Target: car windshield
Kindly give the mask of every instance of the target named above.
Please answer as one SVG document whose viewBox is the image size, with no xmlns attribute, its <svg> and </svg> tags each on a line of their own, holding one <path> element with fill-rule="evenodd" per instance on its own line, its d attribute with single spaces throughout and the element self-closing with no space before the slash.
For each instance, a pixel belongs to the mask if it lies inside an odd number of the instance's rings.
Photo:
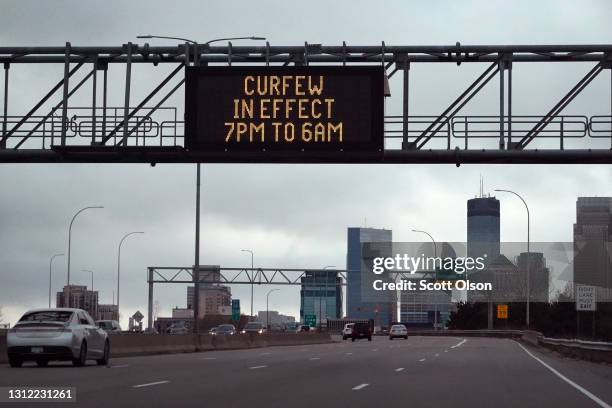
<svg viewBox="0 0 612 408">
<path fill-rule="evenodd" d="M 64 323 L 69 321 L 71 317 L 73 312 L 69 311 L 43 311 L 28 313 L 23 316 L 18 322 L 60 322 Z"/>
<path fill-rule="evenodd" d="M 234 330 L 234 327 L 229 325 L 222 325 L 217 328 L 217 331 L 229 331 Z"/>
</svg>

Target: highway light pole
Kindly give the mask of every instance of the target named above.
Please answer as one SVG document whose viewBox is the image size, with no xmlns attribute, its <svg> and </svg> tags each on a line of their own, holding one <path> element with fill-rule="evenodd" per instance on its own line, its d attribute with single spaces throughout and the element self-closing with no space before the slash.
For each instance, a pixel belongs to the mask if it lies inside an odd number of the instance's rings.
<svg viewBox="0 0 612 408">
<path fill-rule="evenodd" d="M 254 287 L 254 254 L 252 250 L 246 249 L 241 249 L 241 252 L 246 252 L 250 253 L 251 257 L 251 279 L 250 277 L 251 285 L 251 307 L 250 316 L 253 317 Z"/>
<path fill-rule="evenodd" d="M 122 245 L 125 240 L 130 236 L 137 234 L 145 234 L 141 231 L 134 231 L 126 234 L 122 237 L 118 246 L 117 269 L 117 304 L 116 302 L 117 308 L 117 320 L 120 321 L 120 314 L 119 309 L 120 301 L 120 269 L 121 251 Z"/>
<path fill-rule="evenodd" d="M 200 201 L 201 179 L 201 163 L 198 161 L 196 172 L 196 216 L 195 237 L 194 276 L 199 277 L 199 269 L 200 263 L 199 259 L 200 247 Z M 170 36 L 148 35 L 140 35 L 136 37 L 142 39 L 164 39 L 180 41 L 193 44 L 194 48 L 194 66 L 200 66 L 200 45 L 196 41 L 186 38 Z M 194 287 L 194 331 L 196 334 L 199 330 L 198 318 L 199 320 L 199 282 L 195 282 Z M 212 43 L 221 41 L 242 40 L 265 40 L 265 37 L 247 36 L 249 37 L 232 37 L 212 39 L 201 44 L 207 48 Z"/>
<path fill-rule="evenodd" d="M 437 314 L 438 310 L 437 305 L 437 301 L 438 301 L 436 292 L 434 290 L 434 330 L 437 330 L 438 326 L 438 321 Z M 431 240 L 433 244 L 434 248 L 434 258 L 437 258 L 437 247 L 436 242 L 432 236 L 432 235 L 427 232 L 426 231 L 413 229 L 413 232 L 426 234 Z M 434 264 L 434 277 L 436 276 L 435 265 L 435 261 Z"/>
<path fill-rule="evenodd" d="M 500 192 L 504 192 L 512 194 L 519 198 L 523 203 L 526 209 L 527 215 L 527 252 L 526 275 L 526 315 L 525 319 L 526 323 L 526 327 L 529 328 L 530 324 L 530 217 L 529 208 L 526 202 L 520 194 L 510 190 L 496 189 L 493 191 Z"/>
<path fill-rule="evenodd" d="M 277 291 L 278 291 L 281 289 L 270 289 L 272 290 L 268 291 L 266 299 L 266 330 L 269 330 L 269 296 L 272 292 Z"/>
<path fill-rule="evenodd" d="M 55 254 L 50 258 L 49 267 L 49 292 L 48 307 L 51 308 L 51 304 L 52 286 L 52 266 L 53 260 L 57 257 L 64 256 L 64 254 L 62 253 L 57 253 L 59 254 Z"/>
<path fill-rule="evenodd" d="M 71 255 L 71 232 L 73 224 L 78 215 L 85 211 L 89 209 L 101 209 L 105 207 L 101 206 L 89 206 L 81 209 L 74 215 L 70 223 L 69 228 L 68 244 L 67 267 L 67 296 L 68 298 L 66 303 L 68 304 L 63 307 L 71 307 L 70 290 L 69 285 L 70 287 L 70 277 Z"/>
</svg>

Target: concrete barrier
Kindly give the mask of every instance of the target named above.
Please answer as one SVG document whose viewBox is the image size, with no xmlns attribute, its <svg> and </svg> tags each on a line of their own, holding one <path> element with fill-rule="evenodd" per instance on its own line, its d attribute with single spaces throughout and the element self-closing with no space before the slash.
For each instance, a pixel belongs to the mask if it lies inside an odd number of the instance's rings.
<svg viewBox="0 0 612 408">
<path fill-rule="evenodd" d="M 539 345 L 558 352 L 567 356 L 595 362 L 601 362 L 612 363 L 612 343 L 586 341 L 575 339 L 560 339 L 541 337 L 538 342 Z"/>
<path fill-rule="evenodd" d="M 180 335 L 124 333 L 110 334 L 111 357 L 117 357 L 192 352 L 214 350 L 224 350 L 256 348 L 274 346 L 284 346 L 327 343 L 332 342 L 331 337 L 328 333 L 298 334 L 286 333 L 255 335 L 214 336 L 207 334 L 194 335 L 190 334 Z M 6 336 L 0 334 L 0 363 L 7 363 Z"/>
<path fill-rule="evenodd" d="M 487 337 L 510 338 L 518 339 L 523 335 L 523 331 L 519 330 L 408 330 L 408 336 L 448 336 L 471 337 Z"/>
</svg>

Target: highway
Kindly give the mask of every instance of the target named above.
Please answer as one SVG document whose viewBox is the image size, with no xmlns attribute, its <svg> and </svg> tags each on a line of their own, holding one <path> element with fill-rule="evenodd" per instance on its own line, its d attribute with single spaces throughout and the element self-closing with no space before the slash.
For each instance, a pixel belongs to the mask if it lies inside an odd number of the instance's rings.
<svg viewBox="0 0 612 408">
<path fill-rule="evenodd" d="M 510 339 L 445 337 L 411 337 L 407 340 L 389 340 L 384 337 L 375 337 L 372 342 L 364 340 L 354 342 L 340 340 L 332 344 L 260 348 L 256 349 L 120 358 L 111 359 L 110 367 L 97 367 L 93 361 L 83 368 L 74 368 L 67 363 L 53 363 L 45 369 L 29 364 L 17 370 L 0 364 L 0 386 L 50 385 L 77 387 L 77 404 L 49 404 L 53 406 L 114 407 L 211 407 L 371 407 L 382 406 L 423 407 L 609 407 L 612 402 L 612 366 L 564 358 L 552 353 L 529 347 Z"/>
</svg>

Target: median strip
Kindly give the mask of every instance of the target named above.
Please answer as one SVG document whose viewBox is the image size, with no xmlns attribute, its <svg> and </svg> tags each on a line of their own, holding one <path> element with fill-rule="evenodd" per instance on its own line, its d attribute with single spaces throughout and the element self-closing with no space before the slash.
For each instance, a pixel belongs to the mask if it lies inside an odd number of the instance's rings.
<svg viewBox="0 0 612 408">
<path fill-rule="evenodd" d="M 166 380 L 162 381 L 161 381 L 149 383 L 144 384 L 134 385 L 133 388 L 141 388 L 158 385 L 168 383 L 170 382 Z"/>
</svg>

